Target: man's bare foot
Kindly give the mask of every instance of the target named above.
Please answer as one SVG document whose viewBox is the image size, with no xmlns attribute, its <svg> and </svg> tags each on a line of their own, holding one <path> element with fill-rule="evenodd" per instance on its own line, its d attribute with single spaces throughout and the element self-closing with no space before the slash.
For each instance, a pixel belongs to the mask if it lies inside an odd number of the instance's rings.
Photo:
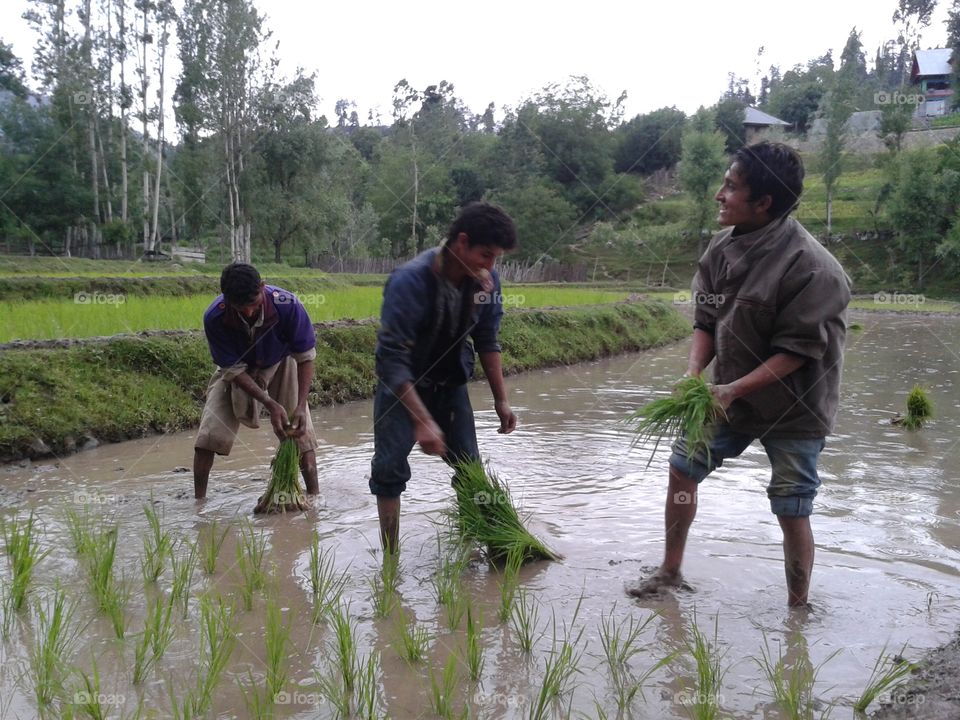
<svg viewBox="0 0 960 720">
<path fill-rule="evenodd" d="M 669 573 L 658 570 L 651 576 L 639 582 L 637 585 L 627 588 L 626 592 L 629 596 L 641 599 L 653 597 L 661 595 L 663 590 L 674 589 L 693 590 L 683 579 L 680 573 Z"/>
</svg>

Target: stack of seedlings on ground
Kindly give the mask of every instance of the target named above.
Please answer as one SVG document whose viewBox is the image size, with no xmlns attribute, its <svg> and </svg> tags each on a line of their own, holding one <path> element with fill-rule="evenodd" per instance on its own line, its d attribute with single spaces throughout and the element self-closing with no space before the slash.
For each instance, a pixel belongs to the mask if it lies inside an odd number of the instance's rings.
<svg viewBox="0 0 960 720">
<path fill-rule="evenodd" d="M 713 423 L 725 414 L 706 382 L 699 376 L 683 378 L 674 387 L 671 395 L 654 400 L 632 414 L 628 419 L 636 433 L 635 444 L 654 442 L 648 468 L 660 444 L 665 438 L 671 439 L 683 435 L 687 446 L 688 456 L 693 457 L 702 451 L 710 461 L 709 443 Z"/>
<path fill-rule="evenodd" d="M 920 428 L 933 417 L 933 405 L 926 390 L 919 385 L 915 385 L 908 395 L 906 404 L 907 412 L 905 416 L 898 415 L 892 420 L 892 424 L 901 425 L 910 430 L 915 430 Z"/>
<path fill-rule="evenodd" d="M 456 493 L 457 509 L 452 515 L 455 527 L 465 541 L 477 543 L 485 547 L 488 559 L 492 562 L 501 563 L 507 560 L 511 553 L 516 553 L 525 561 L 544 559 L 559 561 L 560 557 L 526 529 L 514 505 L 507 486 L 492 473 L 487 470 L 479 460 L 467 460 L 457 464 L 454 485 Z"/>
<path fill-rule="evenodd" d="M 271 478 L 266 492 L 260 497 L 254 510 L 254 514 L 294 512 L 309 509 L 299 478 L 300 453 L 295 439 L 288 437 L 281 441 L 276 454 L 271 464 Z"/>
</svg>

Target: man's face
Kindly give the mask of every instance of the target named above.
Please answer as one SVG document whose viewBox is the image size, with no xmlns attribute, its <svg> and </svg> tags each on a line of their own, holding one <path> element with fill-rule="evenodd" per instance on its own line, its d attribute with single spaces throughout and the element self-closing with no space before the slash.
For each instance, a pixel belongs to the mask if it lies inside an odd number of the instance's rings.
<svg viewBox="0 0 960 720">
<path fill-rule="evenodd" d="M 255 300 L 247 304 L 241 305 L 232 305 L 236 310 L 248 320 L 254 318 L 259 312 L 263 302 L 263 295 L 261 291 L 257 295 Z"/>
<path fill-rule="evenodd" d="M 494 245 L 478 245 L 470 246 L 467 236 L 461 233 L 451 247 L 454 262 L 459 263 L 469 276 L 479 277 L 493 269 L 497 259 L 505 253 L 504 249 Z"/>
<path fill-rule="evenodd" d="M 771 220 L 768 212 L 769 206 L 769 195 L 764 196 L 751 200 L 751 191 L 739 171 L 738 164 L 734 163 L 725 173 L 723 182 L 715 197 L 719 204 L 718 223 L 723 226 L 733 226 L 746 231 L 760 228 Z"/>
</svg>

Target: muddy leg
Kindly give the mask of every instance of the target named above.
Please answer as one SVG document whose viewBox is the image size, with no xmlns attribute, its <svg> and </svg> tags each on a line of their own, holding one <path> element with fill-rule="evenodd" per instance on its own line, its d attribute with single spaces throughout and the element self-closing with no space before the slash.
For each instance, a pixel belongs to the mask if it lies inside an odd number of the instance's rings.
<svg viewBox="0 0 960 720">
<path fill-rule="evenodd" d="M 195 496 L 196 499 L 205 499 L 208 483 L 209 474 L 213 464 L 215 454 L 213 451 L 195 448 L 195 452 L 193 465 Z"/>
<path fill-rule="evenodd" d="M 665 545 L 664 560 L 655 574 L 626 591 L 633 597 L 642 598 L 657 594 L 662 588 L 683 586 L 682 576 L 680 571 L 689 529 L 695 517 L 697 508 L 697 482 L 671 466 L 669 473 L 669 485 L 665 508 Z"/>
<path fill-rule="evenodd" d="M 777 516 L 783 533 L 783 542 L 786 578 L 788 594 L 788 606 L 793 607 L 805 607 L 808 602 L 808 591 L 814 562 L 815 548 L 809 517 L 791 517 Z"/>
<path fill-rule="evenodd" d="M 385 553 L 399 553 L 399 533 L 400 497 L 393 498 L 377 496 L 377 504 L 380 527 L 380 534 L 381 544 Z"/>
<path fill-rule="evenodd" d="M 301 454 L 300 463 L 301 473 L 305 483 L 307 495 L 319 495 L 318 476 L 316 461 L 316 454 L 314 450 Z"/>
</svg>

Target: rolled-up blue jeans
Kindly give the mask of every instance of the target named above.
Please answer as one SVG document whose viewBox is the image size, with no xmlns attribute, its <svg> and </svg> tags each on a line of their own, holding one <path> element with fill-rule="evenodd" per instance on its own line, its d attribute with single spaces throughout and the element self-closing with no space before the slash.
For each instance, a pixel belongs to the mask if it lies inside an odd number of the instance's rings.
<svg viewBox="0 0 960 720">
<path fill-rule="evenodd" d="M 825 438 L 789 438 L 759 437 L 734 431 L 727 424 L 720 424 L 712 427 L 709 444 L 709 461 L 705 450 L 701 448 L 690 458 L 685 439 L 682 435 L 674 444 L 669 462 L 671 466 L 699 484 L 716 468 L 722 466 L 724 460 L 739 456 L 755 439 L 759 439 L 771 462 L 771 479 L 766 489 L 772 512 L 778 516 L 791 517 L 805 517 L 812 514 L 814 498 L 821 483 L 817 471 L 817 460 L 825 445 Z"/>
<path fill-rule="evenodd" d="M 383 497 L 399 497 L 405 490 L 411 475 L 408 457 L 415 443 L 413 422 L 407 409 L 396 395 L 382 383 L 378 382 L 374 400 L 374 450 L 369 487 L 372 494 Z M 461 460 L 479 459 L 474 417 L 466 384 L 452 385 L 433 385 L 416 388 L 418 394 L 445 437 L 446 451 L 443 458 L 450 466 Z"/>
</svg>

